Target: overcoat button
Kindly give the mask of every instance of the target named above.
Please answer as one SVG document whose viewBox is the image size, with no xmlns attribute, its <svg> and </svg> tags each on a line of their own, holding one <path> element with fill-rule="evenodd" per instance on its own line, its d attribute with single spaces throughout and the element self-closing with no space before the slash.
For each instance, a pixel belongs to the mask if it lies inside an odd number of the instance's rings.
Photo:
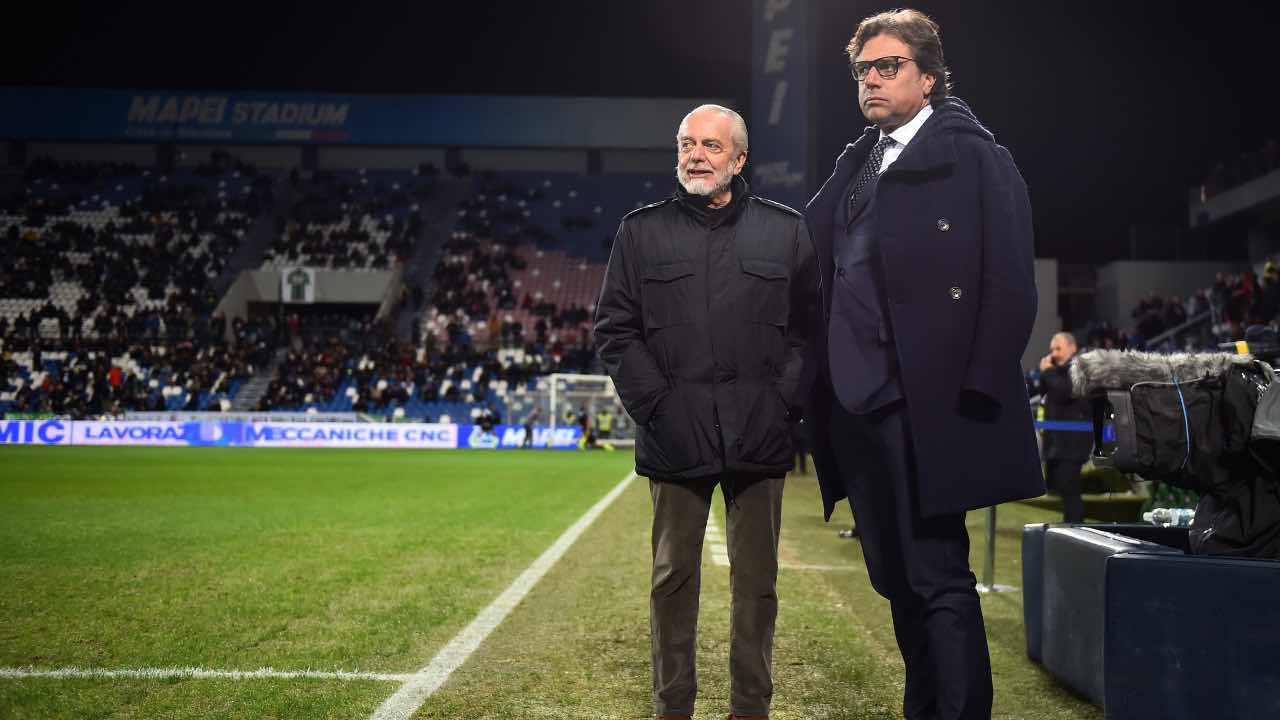
<svg viewBox="0 0 1280 720">
<path fill-rule="evenodd" d="M 950 230 L 951 226 L 950 221 L 946 218 L 941 218 L 937 220 L 937 227 L 939 231 L 946 232 Z"/>
<path fill-rule="evenodd" d="M 962 294 L 962 290 L 958 287 L 950 287 L 950 294 L 952 301 L 960 301 Z"/>
</svg>

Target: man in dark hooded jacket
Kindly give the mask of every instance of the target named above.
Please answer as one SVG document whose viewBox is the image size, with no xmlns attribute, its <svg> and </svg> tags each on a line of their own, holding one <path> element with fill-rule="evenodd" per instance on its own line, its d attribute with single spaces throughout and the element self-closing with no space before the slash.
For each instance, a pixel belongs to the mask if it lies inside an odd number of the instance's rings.
<svg viewBox="0 0 1280 720">
<path fill-rule="evenodd" d="M 677 131 L 679 185 L 673 197 L 627 214 L 618 230 L 597 309 L 595 333 L 602 360 L 636 429 L 636 473 L 649 478 L 653 509 L 650 614 L 655 710 L 659 718 L 686 719 L 692 715 L 696 692 L 695 655 L 702 546 L 714 490 L 719 485 L 724 496 L 728 559 L 731 567 L 730 707 L 734 718 L 767 718 L 772 694 L 771 656 L 778 603 L 776 583 L 783 477 L 792 466 L 791 426 L 799 417 L 813 372 L 805 366 L 817 300 L 816 273 L 812 242 L 799 212 L 753 195 L 740 174 L 747 157 L 747 128 L 737 112 L 710 104 L 691 111 Z"/>
<path fill-rule="evenodd" d="M 805 209 L 819 262 L 823 304 L 815 352 L 821 370 L 805 415 L 828 519 L 836 502 L 848 496 L 854 512 L 871 583 L 890 602 L 896 636 L 906 667 L 904 710 L 906 718 L 989 718 L 992 700 L 990 663 L 975 578 L 968 565 L 967 510 L 1043 494 L 1044 486 L 1020 364 L 1036 313 L 1031 213 L 1026 188 L 1009 154 L 975 118 L 964 102 L 948 96 L 947 73 L 935 22 L 915 10 L 897 10 L 865 19 L 847 47 L 862 113 L 874 124 L 838 158 L 834 172 Z"/>
</svg>

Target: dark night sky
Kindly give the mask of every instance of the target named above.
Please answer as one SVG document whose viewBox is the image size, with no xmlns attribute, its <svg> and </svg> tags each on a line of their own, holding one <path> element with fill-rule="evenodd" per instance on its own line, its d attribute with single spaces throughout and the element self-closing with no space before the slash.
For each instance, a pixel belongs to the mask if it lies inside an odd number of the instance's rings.
<svg viewBox="0 0 1280 720">
<path fill-rule="evenodd" d="M 191 14 L 181 3 L 128 3 L 107 12 L 102 3 L 31 8 L 19 24 L 23 43 L 11 38 L 1 52 L 0 83 L 76 87 L 299 90 L 363 93 L 416 93 L 700 97 L 736 97 L 744 110 L 750 98 L 751 22 L 749 0 L 619 2 L 475 2 L 332 6 L 313 4 L 206 5 L 216 12 Z M 1280 135 L 1275 113 L 1274 48 L 1280 31 L 1275 12 L 1228 1 L 1182 11 L 1169 2 L 1037 3 L 1009 0 L 961 2 L 917 2 L 939 22 L 956 90 L 1013 153 L 1032 191 L 1039 255 L 1092 264 L 1128 254 L 1129 224 L 1185 229 L 1187 192 L 1213 165 Z M 810 42 L 816 66 L 818 169 L 825 176 L 837 152 L 862 128 L 842 50 L 860 17 L 893 5 L 822 0 Z"/>
</svg>

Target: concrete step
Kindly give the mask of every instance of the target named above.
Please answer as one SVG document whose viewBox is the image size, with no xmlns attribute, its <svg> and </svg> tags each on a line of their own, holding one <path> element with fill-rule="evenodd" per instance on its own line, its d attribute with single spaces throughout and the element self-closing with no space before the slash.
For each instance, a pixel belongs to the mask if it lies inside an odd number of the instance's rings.
<svg viewBox="0 0 1280 720">
<path fill-rule="evenodd" d="M 265 395 L 276 372 L 283 363 L 287 355 L 287 351 L 283 348 L 276 351 L 270 364 L 245 383 L 232 401 L 232 410 L 236 412 L 247 412 L 255 410 L 261 398 Z"/>
</svg>

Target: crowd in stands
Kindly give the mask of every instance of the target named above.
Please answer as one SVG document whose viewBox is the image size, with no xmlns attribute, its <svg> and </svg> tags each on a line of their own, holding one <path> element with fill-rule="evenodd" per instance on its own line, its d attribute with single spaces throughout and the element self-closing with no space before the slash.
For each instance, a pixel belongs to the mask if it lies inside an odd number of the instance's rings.
<svg viewBox="0 0 1280 720">
<path fill-rule="evenodd" d="M 124 320 L 115 316 L 122 310 L 167 305 L 173 314 L 208 317 L 217 298 L 211 293 L 210 282 L 220 274 L 254 219 L 243 211 L 257 206 L 258 191 L 222 199 L 203 185 L 148 181 L 138 195 L 119 204 L 84 209 L 84 196 L 95 184 L 140 177 L 149 173 L 130 166 L 93 167 L 37 161 L 27 171 L 25 192 L 6 199 L 0 212 L 0 249 L 8 260 L 0 270 L 0 298 L 54 301 L 32 308 L 24 323 L 37 314 L 68 326 L 65 331 L 97 330 L 98 319 L 106 315 L 106 323 Z M 196 168 L 207 176 L 211 168 Z"/>
<path fill-rule="evenodd" d="M 156 334 L 162 324 L 170 334 L 179 326 L 191 326 L 197 318 L 208 318 L 217 300 L 209 283 L 223 268 L 227 256 L 238 244 L 237 230 L 225 229 L 203 240 L 165 225 L 155 226 L 145 234 L 129 235 L 116 232 L 109 224 L 100 231 L 65 221 L 42 233 L 20 231 L 17 225 L 9 225 L 0 245 L 10 261 L 0 268 L 0 298 L 40 301 L 27 311 L 18 312 L 13 324 L 17 331 L 47 319 L 57 324 L 56 335 L 110 335 L 117 325 L 128 325 L 128 331 L 114 334 L 141 334 L 145 328 Z M 66 300 L 61 303 L 51 300 L 55 295 Z"/>
<path fill-rule="evenodd" d="M 515 246 L 498 242 L 483 243 L 468 231 L 456 231 L 444 245 L 445 254 L 433 272 L 435 291 L 430 301 L 439 315 L 456 317 L 449 321 L 449 337 L 456 339 L 462 321 L 486 322 L 489 338 L 501 338 L 501 344 L 510 347 L 523 345 L 526 340 L 525 323 L 512 320 L 506 311 L 521 310 L 535 320 L 528 339 L 540 346 L 552 346 L 551 332 L 571 329 L 574 337 L 585 336 L 592 316 L 586 305 L 576 303 L 564 308 L 526 292 L 521 293 L 510 272 L 524 270 L 530 265 L 521 252 L 536 252 L 531 245 Z"/>
<path fill-rule="evenodd" d="M 0 213 L 26 214 L 28 226 L 43 226 L 45 218 L 116 205 L 125 217 L 182 211 L 188 211 L 206 218 L 222 212 L 239 213 L 254 217 L 273 208 L 274 197 L 269 176 L 221 151 L 213 151 L 209 160 L 188 168 L 178 168 L 167 171 L 125 163 L 85 163 L 63 162 L 44 157 L 34 158 L 23 170 L 23 192 L 0 199 Z"/>
<path fill-rule="evenodd" d="M 214 153 L 206 164 L 171 173 L 124 164 L 76 164 L 37 159 L 26 168 L 20 190 L 0 199 L 0 250 L 8 260 L 0 269 L 0 333 L 4 370 L 0 378 L 0 408 L 15 412 L 52 413 L 81 417 L 111 414 L 121 410 L 200 409 L 221 404 L 256 367 L 249 349 L 225 344 L 226 320 L 213 312 L 219 298 L 212 286 L 261 209 L 273 203 L 269 179 L 222 153 Z"/>
<path fill-rule="evenodd" d="M 422 230 L 420 203 L 433 195 L 436 172 L 434 166 L 424 165 L 409 171 L 318 171 L 305 181 L 296 170 L 289 176 L 296 197 L 286 220 L 277 229 L 277 237 L 263 265 L 273 267 L 290 264 L 349 269 L 386 269 L 407 259 Z"/>
<path fill-rule="evenodd" d="M 189 337 L 163 343 L 119 338 L 78 338 L 59 345 L 57 351 L 46 351 L 44 339 L 6 338 L 0 374 L 0 391 L 11 395 L 9 412 L 48 414 L 78 418 L 116 416 L 125 410 L 148 411 L 225 409 L 224 403 L 256 370 L 253 348 L 230 344 L 209 334 L 203 338 Z"/>
<path fill-rule="evenodd" d="M 485 172 L 473 176 L 474 192 L 459 205 L 455 227 L 433 275 L 434 291 L 422 327 L 424 336 L 478 343 L 483 347 L 525 348 L 535 353 L 567 354 L 590 344 L 590 325 L 617 219 L 633 208 L 659 198 L 655 179 L 646 176 L 598 178 L 586 182 L 566 176 L 511 173 L 503 175 Z"/>
<path fill-rule="evenodd" d="M 430 340 L 424 347 L 398 340 L 386 323 L 352 314 L 330 315 L 303 317 L 292 315 L 286 320 L 288 351 L 285 361 L 279 366 L 257 410 L 271 410 L 353 412 L 388 415 L 401 408 L 417 419 L 438 420 L 440 416 L 430 414 L 431 406 L 443 403 L 481 405 L 500 416 L 506 404 L 505 393 L 551 372 L 578 372 L 590 362 L 590 352 L 525 356 L 521 358 L 501 357 L 497 350 L 480 350 L 458 338 L 440 345 Z"/>
<path fill-rule="evenodd" d="M 527 203 L 559 204 L 576 192 L 529 183 L 526 191 L 493 175 L 476 176 L 478 192 L 460 206 L 456 228 L 431 279 L 430 293 L 411 278 L 396 309 L 418 312 L 411 343 L 398 340 L 387 319 L 375 323 L 372 312 L 292 313 L 278 323 L 272 315 L 231 322 L 213 311 L 219 300 L 213 285 L 256 218 L 274 204 L 270 179 L 222 152 L 203 164 L 177 172 L 112 164 L 82 165 L 39 160 L 29 164 L 21 192 L 0 199 L 0 248 L 10 260 L 0 268 L 0 411 L 56 414 L 75 418 L 116 416 L 125 411 L 226 410 L 241 384 L 270 367 L 276 368 L 257 409 L 389 414 L 396 412 L 427 420 L 474 409 L 495 420 L 519 421 L 532 405 L 512 398 L 536 391 L 550 372 L 590 372 L 594 361 L 589 329 L 602 264 L 553 246 L 567 234 L 593 238 L 600 209 L 565 208 L 556 224 L 531 219 Z M 423 166 L 414 172 L 320 172 L 305 180 L 294 174 L 295 195 L 272 258 L 357 268 L 387 267 L 405 258 L 422 229 L 418 203 L 433 192 L 435 169 Z"/>
<path fill-rule="evenodd" d="M 1130 314 L 1133 323 L 1121 329 L 1106 323 L 1094 322 L 1085 327 L 1081 339 L 1087 346 L 1096 348 L 1171 351 L 1188 351 L 1216 349 L 1219 343 L 1243 339 L 1248 328 L 1276 324 L 1280 319 L 1280 270 L 1274 261 L 1267 260 L 1260 281 L 1254 272 L 1228 273 L 1218 272 L 1211 285 L 1193 293 L 1184 300 L 1178 296 L 1165 298 L 1153 293 L 1142 299 Z M 1208 321 L 1203 323 L 1190 322 L 1207 315 Z"/>
<path fill-rule="evenodd" d="M 1248 326 L 1274 324 L 1280 314 L 1280 270 L 1271 259 L 1265 263 L 1261 282 L 1252 270 L 1237 274 L 1218 273 L 1213 285 L 1207 292 L 1214 334 L 1225 339 L 1240 339 Z"/>
</svg>

